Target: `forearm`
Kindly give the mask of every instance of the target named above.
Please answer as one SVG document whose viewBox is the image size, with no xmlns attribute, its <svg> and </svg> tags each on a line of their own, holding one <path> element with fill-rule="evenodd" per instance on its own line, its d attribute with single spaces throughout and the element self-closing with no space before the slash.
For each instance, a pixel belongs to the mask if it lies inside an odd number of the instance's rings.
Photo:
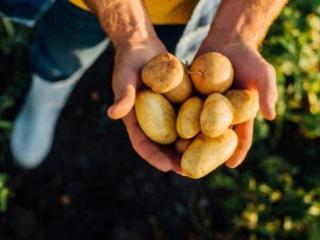
<svg viewBox="0 0 320 240">
<path fill-rule="evenodd" d="M 208 35 L 204 42 L 204 45 L 208 45 L 214 46 L 219 49 L 228 44 L 235 42 L 241 42 L 252 45 L 255 47 L 259 46 L 262 42 L 270 26 L 277 17 L 287 2 L 287 0 L 223 0 L 217 14 L 212 24 Z"/>
<path fill-rule="evenodd" d="M 102 27 L 107 34 L 110 39 L 113 43 L 116 49 L 128 45 L 134 45 L 145 42 L 156 37 L 153 27 L 145 10 L 145 8 L 141 0 L 86 0 L 87 4 L 97 16 L 98 19 Z"/>
</svg>

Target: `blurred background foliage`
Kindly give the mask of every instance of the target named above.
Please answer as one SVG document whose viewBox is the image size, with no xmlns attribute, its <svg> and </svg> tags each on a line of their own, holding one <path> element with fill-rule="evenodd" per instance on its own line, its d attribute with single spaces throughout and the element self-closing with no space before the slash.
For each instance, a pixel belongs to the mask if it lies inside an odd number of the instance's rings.
<svg viewBox="0 0 320 240">
<path fill-rule="evenodd" d="M 263 46 L 262 53 L 276 68 L 278 81 L 279 99 L 277 106 L 277 119 L 273 122 L 268 122 L 258 117 L 255 126 L 255 143 L 245 164 L 237 170 L 220 169 L 201 182 L 204 191 L 189 190 L 189 205 L 177 205 L 177 212 L 183 212 L 186 208 L 194 230 L 199 233 L 202 239 L 214 239 L 216 231 L 224 233 L 223 237 L 218 239 L 300 239 L 320 240 L 320 101 L 320 0 L 297 0 L 290 1 L 279 18 L 273 25 Z M 8 140 L 14 116 L 15 103 L 21 101 L 21 96 L 27 84 L 10 80 L 0 88 L 0 164 L 9 157 Z M 5 77 L 5 66 L 9 62 L 3 63 L 3 59 L 7 59 L 15 51 L 16 64 L 21 63 L 26 54 L 18 49 L 26 49 L 28 42 L 29 32 L 18 27 L 14 27 L 8 19 L 1 19 L 0 28 L 0 52 L 1 58 L 0 73 Z M 0 173 L 0 211 L 5 211 L 8 200 L 10 204 L 10 190 L 6 183 L 10 177 L 5 173 Z M 26 78 L 27 71 L 16 72 L 16 78 Z"/>
<path fill-rule="evenodd" d="M 320 21 L 319 17 L 320 11 L 320 6 L 319 1 L 291 1 L 288 7 L 285 8 L 276 24 L 273 25 L 263 49 L 264 54 L 276 67 L 278 75 L 278 83 L 280 96 L 278 104 L 278 119 L 277 124 L 281 125 L 286 121 L 290 121 L 298 124 L 301 131 L 306 138 L 316 138 L 320 136 L 320 102 L 319 98 L 320 94 L 320 76 L 319 72 L 320 42 Z"/>
</svg>

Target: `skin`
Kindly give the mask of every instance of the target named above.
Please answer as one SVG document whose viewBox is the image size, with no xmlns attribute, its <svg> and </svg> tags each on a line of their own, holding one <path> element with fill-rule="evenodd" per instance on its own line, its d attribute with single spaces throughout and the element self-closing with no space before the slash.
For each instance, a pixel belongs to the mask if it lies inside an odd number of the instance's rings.
<svg viewBox="0 0 320 240">
<path fill-rule="evenodd" d="M 108 116 L 113 119 L 122 119 L 125 125 L 134 150 L 144 159 L 153 166 L 162 171 L 166 172 L 171 170 L 181 175 L 180 160 L 179 155 L 167 148 L 156 144 L 147 139 L 138 126 L 133 110 L 136 90 L 141 84 L 139 77 L 141 67 L 149 60 L 158 54 L 167 52 L 166 48 L 157 37 L 141 0 L 86 0 L 87 4 L 97 16 L 100 23 L 115 47 L 116 53 L 112 85 L 115 96 L 115 102 L 108 110 Z M 208 34 L 198 51 L 198 55 L 211 51 L 217 51 L 227 56 L 231 61 L 235 69 L 235 83 L 238 87 L 255 90 L 259 92 L 260 109 L 264 117 L 269 120 L 274 119 L 276 114 L 274 109 L 277 98 L 276 77 L 274 68 L 259 54 L 258 47 L 262 42 L 270 26 L 285 4 L 287 0 L 223 0 Z M 252 143 L 253 119 L 236 126 L 235 130 L 239 138 L 239 144 L 234 154 L 226 163 L 228 167 L 234 168 L 241 164 L 250 148 Z"/>
<path fill-rule="evenodd" d="M 224 0 L 221 5 L 216 17 L 207 36 L 203 42 L 197 54 L 199 55 L 209 51 L 216 51 L 221 53 L 228 57 L 232 63 L 235 71 L 235 86 L 239 88 L 254 90 L 258 92 L 259 96 L 259 100 L 260 110 L 265 119 L 272 120 L 276 117 L 275 104 L 277 100 L 277 94 L 276 75 L 275 70 L 272 65 L 265 60 L 258 50 L 270 26 L 279 14 L 287 2 L 287 0 Z M 252 144 L 254 118 L 236 126 L 235 130 L 238 136 L 239 142 L 236 150 L 232 157 L 225 164 L 231 168 L 235 168 L 241 164 L 245 158 Z M 228 22 L 227 25 L 222 23 Z"/>
</svg>

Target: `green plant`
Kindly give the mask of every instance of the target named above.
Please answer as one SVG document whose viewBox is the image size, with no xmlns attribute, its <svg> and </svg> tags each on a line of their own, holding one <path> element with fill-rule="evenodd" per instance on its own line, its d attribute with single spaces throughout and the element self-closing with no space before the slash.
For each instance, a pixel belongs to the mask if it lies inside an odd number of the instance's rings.
<svg viewBox="0 0 320 240">
<path fill-rule="evenodd" d="M 278 115 L 277 120 L 278 127 L 282 126 L 285 121 L 297 123 L 301 131 L 306 137 L 311 138 L 320 137 L 320 73 L 319 75 L 320 66 L 320 1 L 314 1 L 308 0 L 306 1 L 291 1 L 282 13 L 279 19 L 273 26 L 264 45 L 263 53 L 272 63 L 276 67 L 278 80 L 279 98 L 277 110 Z"/>
<path fill-rule="evenodd" d="M 7 180 L 8 176 L 5 174 L 1 174 L 0 172 L 0 212 L 2 212 L 6 211 L 9 198 L 10 194 L 9 188 L 6 185 Z"/>
</svg>

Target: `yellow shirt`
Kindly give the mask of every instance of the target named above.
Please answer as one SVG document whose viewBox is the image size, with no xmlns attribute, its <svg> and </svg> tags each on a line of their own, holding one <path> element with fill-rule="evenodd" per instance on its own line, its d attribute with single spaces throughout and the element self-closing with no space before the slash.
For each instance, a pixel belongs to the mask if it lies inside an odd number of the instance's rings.
<svg viewBox="0 0 320 240">
<path fill-rule="evenodd" d="M 147 10 L 151 19 L 152 23 L 156 25 L 173 24 L 186 24 L 189 19 L 198 0 L 144 0 Z M 68 0 L 80 8 L 89 11 L 89 10 L 85 3 L 81 0 Z"/>
</svg>

